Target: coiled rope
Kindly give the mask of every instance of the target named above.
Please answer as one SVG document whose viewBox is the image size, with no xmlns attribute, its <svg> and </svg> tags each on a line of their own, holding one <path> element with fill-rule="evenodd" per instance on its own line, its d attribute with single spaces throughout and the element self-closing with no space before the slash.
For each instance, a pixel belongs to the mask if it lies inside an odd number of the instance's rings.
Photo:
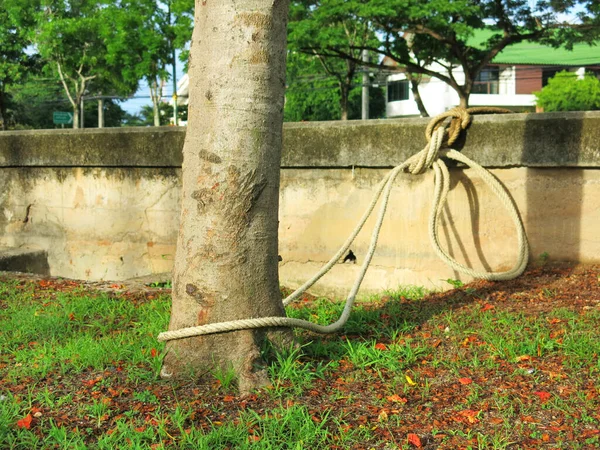
<svg viewBox="0 0 600 450">
<path fill-rule="evenodd" d="M 496 178 L 481 166 L 450 147 L 470 123 L 472 114 L 503 113 L 511 113 L 512 111 L 499 108 L 466 108 L 457 107 L 433 118 L 427 127 L 425 135 L 428 143 L 424 149 L 390 171 L 378 185 L 373 199 L 351 234 L 337 252 L 314 276 L 283 300 L 284 307 L 297 299 L 331 269 L 347 251 L 373 211 L 381 196 L 381 203 L 367 254 L 348 296 L 342 313 L 337 321 L 326 326 L 299 319 L 284 317 L 263 317 L 216 323 L 164 332 L 158 335 L 158 341 L 165 341 L 203 335 L 233 331 L 270 327 L 296 327 L 319 333 L 333 333 L 341 329 L 348 319 L 357 294 L 373 256 L 387 208 L 394 181 L 399 173 L 403 171 L 416 175 L 424 173 L 431 168 L 434 172 L 434 197 L 432 209 L 429 217 L 428 232 L 433 248 L 441 259 L 455 270 L 477 278 L 488 280 L 510 280 L 522 274 L 528 262 L 528 246 L 524 228 L 516 207 L 506 191 Z M 450 188 L 450 176 L 447 166 L 440 157 L 445 157 L 463 163 L 472 169 L 493 191 L 506 209 L 516 228 L 518 250 L 517 261 L 512 269 L 502 272 L 476 271 L 457 262 L 440 246 L 438 232 L 438 222 Z M 445 123 L 447 117 L 451 119 L 449 124 Z"/>
</svg>

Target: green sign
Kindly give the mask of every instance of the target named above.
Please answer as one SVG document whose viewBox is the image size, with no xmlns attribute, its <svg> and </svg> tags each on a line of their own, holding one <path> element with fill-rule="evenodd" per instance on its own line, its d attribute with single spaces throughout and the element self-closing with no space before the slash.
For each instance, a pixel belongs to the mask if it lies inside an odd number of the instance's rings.
<svg viewBox="0 0 600 450">
<path fill-rule="evenodd" d="M 73 122 L 73 113 L 67 112 L 59 112 L 55 111 L 54 113 L 53 111 L 53 123 L 56 124 L 72 124 Z"/>
</svg>

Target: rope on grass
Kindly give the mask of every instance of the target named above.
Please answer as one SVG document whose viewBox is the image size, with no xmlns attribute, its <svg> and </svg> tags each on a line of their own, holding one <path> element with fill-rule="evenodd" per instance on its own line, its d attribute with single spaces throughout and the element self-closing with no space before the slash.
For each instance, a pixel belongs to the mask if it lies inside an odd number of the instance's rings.
<svg viewBox="0 0 600 450">
<path fill-rule="evenodd" d="M 453 269 L 476 278 L 488 280 L 510 280 L 522 274 L 528 261 L 528 246 L 524 228 L 517 209 L 507 192 L 497 179 L 481 166 L 457 151 L 449 148 L 457 139 L 461 131 L 467 128 L 470 123 L 472 114 L 499 113 L 510 113 L 512 111 L 498 108 L 471 108 L 467 109 L 458 107 L 450 110 L 432 119 L 426 130 L 426 138 L 428 143 L 424 149 L 390 171 L 377 186 L 375 194 L 367 209 L 348 238 L 332 258 L 310 279 L 283 300 L 284 307 L 297 299 L 331 269 L 347 251 L 373 211 L 378 201 L 382 198 L 367 254 L 348 296 L 342 313 L 337 321 L 329 325 L 320 325 L 309 321 L 285 317 L 263 317 L 208 324 L 160 333 L 158 337 L 159 342 L 217 333 L 269 327 L 296 327 L 319 333 L 333 333 L 342 328 L 348 319 L 359 289 L 374 254 L 394 182 L 400 172 L 407 172 L 415 175 L 422 174 L 431 168 L 434 173 L 434 197 L 428 225 L 428 232 L 433 248 L 440 258 Z M 462 163 L 471 168 L 490 188 L 498 197 L 514 223 L 517 235 L 517 261 L 511 270 L 501 272 L 476 271 L 457 262 L 440 246 L 438 232 L 438 222 L 450 189 L 450 175 L 442 156 Z M 451 119 L 449 124 L 445 123 L 447 117 Z"/>
</svg>

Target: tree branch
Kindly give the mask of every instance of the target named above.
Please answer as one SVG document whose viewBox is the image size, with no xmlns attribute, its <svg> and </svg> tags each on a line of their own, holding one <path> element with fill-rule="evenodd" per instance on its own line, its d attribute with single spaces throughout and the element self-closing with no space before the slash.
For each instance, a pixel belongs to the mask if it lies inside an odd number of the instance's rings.
<svg viewBox="0 0 600 450">
<path fill-rule="evenodd" d="M 76 103 L 71 94 L 68 86 L 65 79 L 65 75 L 63 73 L 60 62 L 58 60 L 56 63 L 57 65 L 59 76 L 67 95 L 71 103 L 74 108 L 76 107 Z"/>
</svg>

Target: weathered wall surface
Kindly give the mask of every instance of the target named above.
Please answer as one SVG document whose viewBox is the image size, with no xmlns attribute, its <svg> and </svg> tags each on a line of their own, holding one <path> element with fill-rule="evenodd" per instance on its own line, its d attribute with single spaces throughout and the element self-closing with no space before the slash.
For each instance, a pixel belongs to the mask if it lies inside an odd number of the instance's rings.
<svg viewBox="0 0 600 450">
<path fill-rule="evenodd" d="M 51 274 L 82 279 L 123 279 L 171 270 L 178 228 L 181 157 L 184 129 L 145 129 L 61 130 L 41 132 L 0 133 L 0 246 L 39 248 L 47 251 Z M 546 252 L 551 259 L 590 262 L 600 261 L 600 113 L 566 114 L 491 116 L 476 117 L 462 146 L 463 153 L 489 168 L 510 192 L 523 216 L 533 259 Z M 282 283 L 293 287 L 311 276 L 343 243 L 370 202 L 376 185 L 389 169 L 424 147 L 425 119 L 339 123 L 289 124 L 285 129 L 280 196 L 280 274 Z M 400 284 L 446 287 L 445 278 L 466 279 L 440 262 L 429 244 L 426 226 L 432 199 L 432 173 L 421 176 L 402 175 L 397 179 L 375 257 L 363 286 L 365 290 L 393 289 Z M 501 270 L 511 267 L 516 251 L 515 229 L 498 200 L 470 169 L 453 168 L 450 198 L 440 228 L 443 245 L 461 262 L 478 269 Z M 343 292 L 351 285 L 367 250 L 374 219 L 369 221 L 352 247 L 360 264 L 338 264 L 319 284 L 318 291 Z"/>
</svg>

